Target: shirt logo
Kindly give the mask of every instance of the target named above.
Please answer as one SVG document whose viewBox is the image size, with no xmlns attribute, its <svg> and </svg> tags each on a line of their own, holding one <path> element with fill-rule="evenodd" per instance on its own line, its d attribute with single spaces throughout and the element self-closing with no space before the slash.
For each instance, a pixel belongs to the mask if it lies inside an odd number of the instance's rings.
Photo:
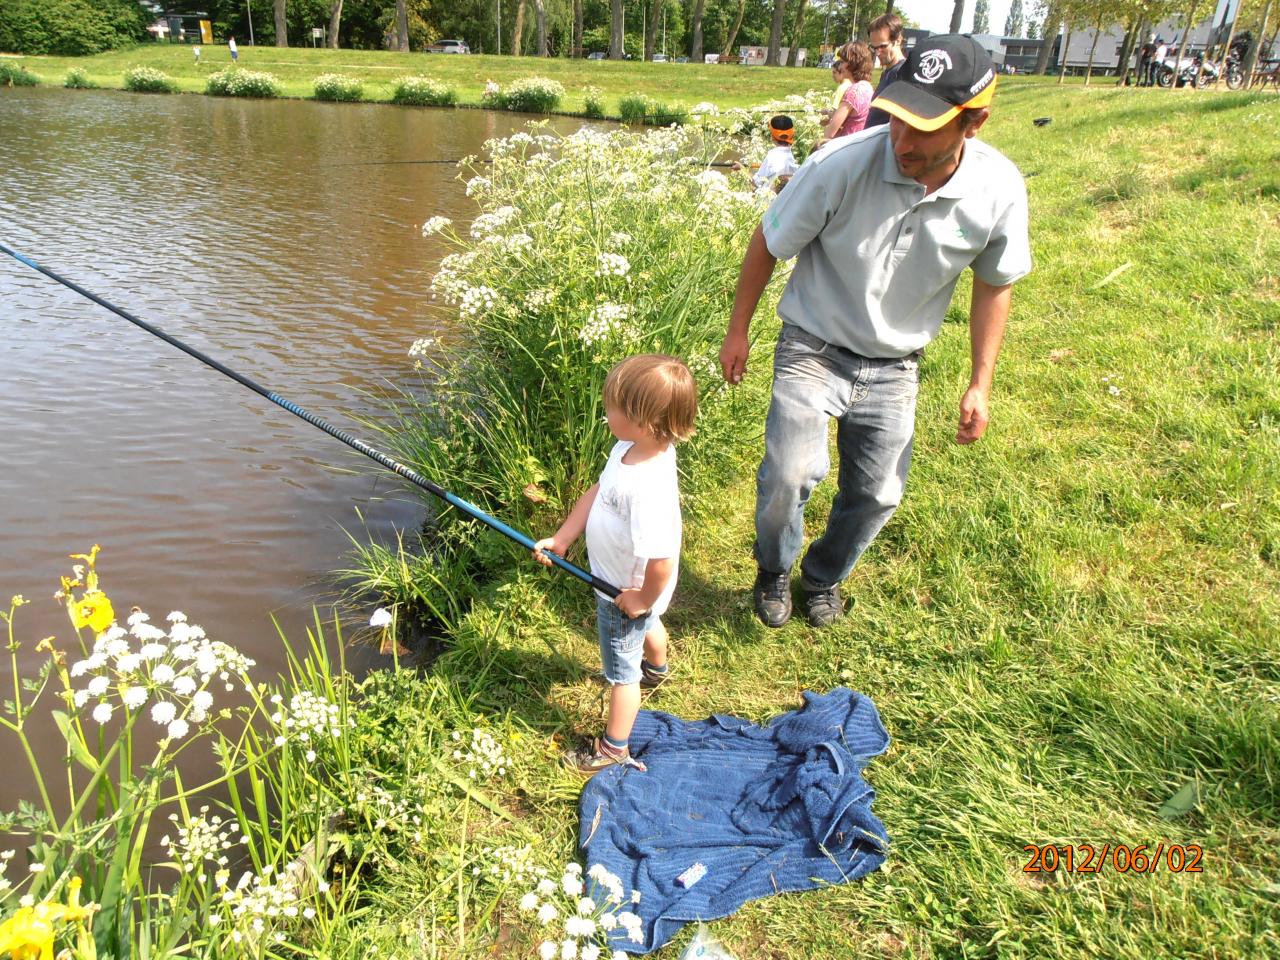
<svg viewBox="0 0 1280 960">
<path fill-rule="evenodd" d="M 913 78 L 922 83 L 931 84 L 940 79 L 944 72 L 952 68 L 952 62 L 947 51 L 938 49 L 925 52 L 921 57 L 917 71 Z"/>
</svg>

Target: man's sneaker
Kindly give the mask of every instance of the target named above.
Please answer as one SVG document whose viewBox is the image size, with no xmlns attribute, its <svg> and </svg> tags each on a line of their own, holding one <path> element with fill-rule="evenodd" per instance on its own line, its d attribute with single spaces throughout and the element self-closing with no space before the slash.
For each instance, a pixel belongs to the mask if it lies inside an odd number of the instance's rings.
<svg viewBox="0 0 1280 960">
<path fill-rule="evenodd" d="M 759 568 L 753 589 L 754 610 L 757 616 L 767 627 L 776 628 L 783 626 L 791 617 L 792 605 L 789 572 L 774 573 Z"/>
<path fill-rule="evenodd" d="M 815 591 L 803 590 L 803 604 L 806 617 L 810 625 L 819 628 L 828 626 L 844 614 L 844 609 L 838 586 L 834 585 L 828 589 Z"/>
<path fill-rule="evenodd" d="M 646 769 L 644 765 L 632 758 L 628 749 L 616 753 L 603 745 L 600 739 L 596 738 L 586 747 L 568 751 L 562 755 L 562 762 L 571 769 L 588 778 L 603 770 L 615 765 L 632 766 L 642 771 Z"/>
<path fill-rule="evenodd" d="M 640 682 L 641 688 L 654 689 L 660 687 L 666 682 L 670 674 L 669 668 L 662 670 L 657 670 L 645 660 L 641 662 L 642 676 Z"/>
</svg>

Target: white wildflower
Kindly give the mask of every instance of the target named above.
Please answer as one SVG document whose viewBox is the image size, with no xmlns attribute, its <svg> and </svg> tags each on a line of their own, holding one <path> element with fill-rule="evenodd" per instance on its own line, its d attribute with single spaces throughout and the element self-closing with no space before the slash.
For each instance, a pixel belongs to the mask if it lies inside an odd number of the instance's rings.
<svg viewBox="0 0 1280 960">
<path fill-rule="evenodd" d="M 170 739 L 180 739 L 186 736 L 189 731 L 189 724 L 185 719 L 177 718 L 167 725 L 167 734 Z"/>
<path fill-rule="evenodd" d="M 369 623 L 371 627 L 378 628 L 384 628 L 390 625 L 393 621 L 392 613 L 385 608 L 379 607 L 374 612 L 370 618 Z"/>
<path fill-rule="evenodd" d="M 543 941 L 539 948 L 539 957 L 543 960 L 554 960 L 558 951 L 558 946 L 555 942 L 549 941 Z"/>
<path fill-rule="evenodd" d="M 560 950 L 560 954 L 561 960 L 576 960 L 578 953 L 578 944 L 576 940 L 572 939 L 566 939 L 561 943 Z"/>
<path fill-rule="evenodd" d="M 430 236 L 441 232 L 452 224 L 452 219 L 442 216 L 433 216 L 426 221 L 423 226 L 421 232 L 423 237 Z"/>
<path fill-rule="evenodd" d="M 166 726 L 175 719 L 177 711 L 176 707 L 172 702 L 164 701 L 160 701 L 153 706 L 150 713 L 152 720 L 159 725 Z"/>
<path fill-rule="evenodd" d="M 90 696 L 97 697 L 103 696 L 110 687 L 110 681 L 108 677 L 104 676 L 97 676 L 92 679 L 88 685 L 87 691 Z"/>
<path fill-rule="evenodd" d="M 531 892 L 525 894 L 521 899 L 519 903 L 519 908 L 525 912 L 531 912 L 538 909 L 539 903 L 538 897 L 535 893 Z"/>
<path fill-rule="evenodd" d="M 113 708 L 112 704 L 104 702 L 97 705 L 92 712 L 92 717 L 94 721 L 100 724 L 106 724 L 111 718 L 113 712 Z"/>
<path fill-rule="evenodd" d="M 558 912 L 554 905 L 550 903 L 545 903 L 537 910 L 537 918 L 540 924 L 546 925 L 555 920 L 558 916 Z"/>
<path fill-rule="evenodd" d="M 626 277 L 630 271 L 630 264 L 627 258 L 621 254 L 605 252 L 598 255 L 598 267 L 596 271 L 596 276 L 601 277 L 609 276 Z"/>
</svg>

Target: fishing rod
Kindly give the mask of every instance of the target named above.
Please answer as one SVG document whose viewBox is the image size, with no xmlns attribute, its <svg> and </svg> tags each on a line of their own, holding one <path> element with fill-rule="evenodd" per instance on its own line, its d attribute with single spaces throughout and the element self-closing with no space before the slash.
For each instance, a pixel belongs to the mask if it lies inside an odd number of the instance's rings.
<svg viewBox="0 0 1280 960">
<path fill-rule="evenodd" d="M 319 169 L 328 168 L 379 165 L 442 165 L 450 164 L 455 165 L 462 163 L 462 159 L 427 159 L 423 160 L 397 160 L 356 162 L 318 165 Z M 733 162 L 712 162 L 705 165 L 711 167 L 733 167 Z M 482 159 L 472 162 L 492 163 L 491 159 Z"/>
<path fill-rule="evenodd" d="M 533 550 L 536 544 L 530 537 L 492 516 L 357 438 L 335 427 L 324 420 L 145 321 L 0 243 L 0 251 L 157 337 L 356 450 L 415 485 L 502 534 L 526 549 Z M 558 555 L 549 552 L 544 554 L 558 567 L 576 577 L 610 598 L 616 598 L 620 593 L 619 589 Z"/>
</svg>

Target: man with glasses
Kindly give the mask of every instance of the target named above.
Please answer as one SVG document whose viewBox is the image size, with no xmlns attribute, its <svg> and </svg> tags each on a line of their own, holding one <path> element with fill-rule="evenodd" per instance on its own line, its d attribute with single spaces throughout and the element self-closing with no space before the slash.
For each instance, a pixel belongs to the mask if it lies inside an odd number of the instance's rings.
<svg viewBox="0 0 1280 960">
<path fill-rule="evenodd" d="M 901 18 L 895 14 L 885 14 L 874 19 L 868 27 L 869 45 L 879 62 L 883 70 L 874 94 L 875 98 L 896 80 L 904 58 L 902 47 L 903 27 Z M 872 105 L 864 129 L 889 123 L 889 113 Z"/>
</svg>

